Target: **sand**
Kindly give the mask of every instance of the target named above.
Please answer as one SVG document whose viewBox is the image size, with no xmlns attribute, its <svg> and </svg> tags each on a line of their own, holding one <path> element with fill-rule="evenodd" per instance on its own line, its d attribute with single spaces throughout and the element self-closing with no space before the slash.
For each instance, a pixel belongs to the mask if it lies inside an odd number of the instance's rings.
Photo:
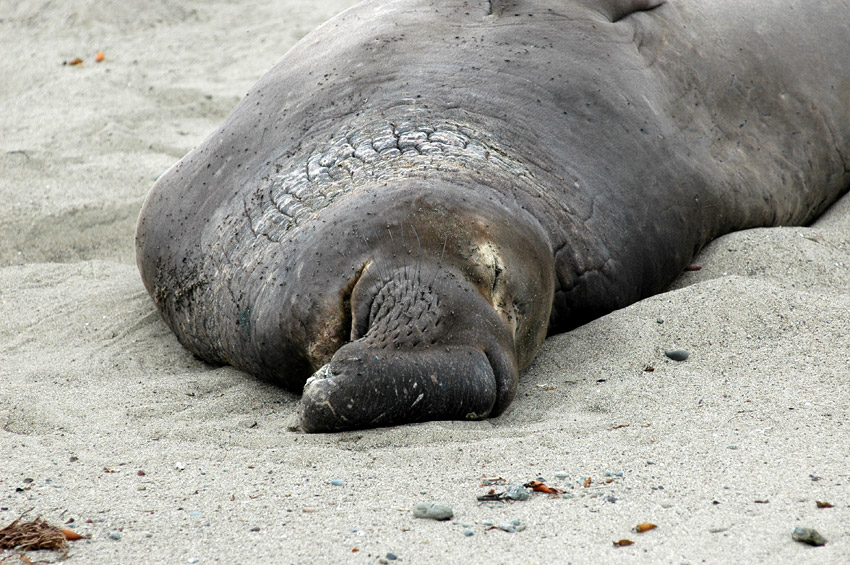
<svg viewBox="0 0 850 565">
<path fill-rule="evenodd" d="M 298 398 L 232 369 L 208 367 L 187 353 L 165 327 L 145 292 L 134 264 L 133 231 L 143 197 L 156 177 L 211 132 L 258 77 L 300 37 L 351 1 L 225 2 L 189 0 L 39 2 L 0 1 L 0 341 L 0 527 L 27 512 L 91 537 L 69 545 L 73 563 L 379 563 L 392 553 L 403 563 L 848 563 L 850 558 L 850 201 L 847 197 L 812 226 L 753 230 L 718 239 L 695 260 L 703 269 L 683 274 L 670 291 L 548 340 L 505 416 L 482 422 L 442 422 L 352 433 L 308 436 L 288 429 Z M 567 496 L 536 493 L 527 501 L 478 503 L 477 496 L 506 486 L 482 486 L 482 477 L 502 477 L 508 484 L 541 478 Z M 439 501 L 454 508 L 454 522 L 414 519 L 412 507 L 422 501 Z M 811 548 L 790 539 L 795 526 L 815 527 L 829 543 Z M 691 352 L 686 362 L 669 361 L 662 352 L 676 347 Z M 513 534 L 490 526 L 513 520 L 526 528 Z M 32 561 L 58 559 L 60 552 L 28 552 Z M 632 531 L 639 522 L 655 522 L 657 529 L 641 534 Z M 4 551 L 0 561 L 18 563 L 16 552 Z M 614 548 L 613 541 L 626 538 L 635 545 Z M 62 65 L 79 56 L 83 65 Z"/>
</svg>

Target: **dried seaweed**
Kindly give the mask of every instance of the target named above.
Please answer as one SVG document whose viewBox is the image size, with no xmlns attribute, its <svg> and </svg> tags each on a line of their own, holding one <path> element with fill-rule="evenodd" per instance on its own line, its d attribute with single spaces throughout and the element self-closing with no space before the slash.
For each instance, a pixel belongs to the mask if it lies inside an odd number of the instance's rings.
<svg viewBox="0 0 850 565">
<path fill-rule="evenodd" d="M 11 523 L 0 530 L 0 549 L 15 549 L 23 551 L 46 549 L 53 550 L 65 550 L 69 546 L 61 529 L 38 517 L 31 521 L 21 522 L 26 512 Z"/>
</svg>

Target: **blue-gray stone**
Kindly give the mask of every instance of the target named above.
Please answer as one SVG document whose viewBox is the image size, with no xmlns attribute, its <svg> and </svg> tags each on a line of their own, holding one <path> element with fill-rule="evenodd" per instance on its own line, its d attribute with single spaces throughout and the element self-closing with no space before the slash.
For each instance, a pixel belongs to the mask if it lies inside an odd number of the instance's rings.
<svg viewBox="0 0 850 565">
<path fill-rule="evenodd" d="M 413 511 L 414 517 L 418 518 L 438 520 L 447 520 L 453 517 L 453 509 L 447 505 L 435 502 L 420 502 L 415 505 Z"/>
<path fill-rule="evenodd" d="M 688 351 L 679 349 L 674 350 L 669 350 L 665 351 L 665 355 L 669 358 L 675 361 L 684 361 L 688 359 L 689 355 Z"/>
<path fill-rule="evenodd" d="M 523 501 L 529 499 L 531 495 L 531 490 L 526 487 L 521 483 L 512 483 L 507 489 L 504 496 L 509 499 L 519 501 Z"/>
</svg>

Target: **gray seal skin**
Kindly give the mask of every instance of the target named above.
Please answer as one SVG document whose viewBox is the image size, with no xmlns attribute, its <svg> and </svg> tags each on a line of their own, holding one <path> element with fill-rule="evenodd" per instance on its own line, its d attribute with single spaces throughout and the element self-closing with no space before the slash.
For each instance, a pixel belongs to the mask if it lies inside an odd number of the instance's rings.
<svg viewBox="0 0 850 565">
<path fill-rule="evenodd" d="M 807 224 L 847 190 L 850 178 L 850 2 L 842 0 L 713 0 L 433 1 L 366 1 L 334 18 L 303 39 L 258 82 L 221 127 L 158 180 L 143 207 L 137 230 L 137 260 L 147 289 L 177 338 L 198 357 L 213 363 L 226 363 L 303 394 L 298 414 L 304 431 L 329 431 L 441 419 L 477 419 L 501 414 L 514 397 L 519 373 L 530 364 L 544 338 L 661 291 L 708 241 L 727 232 L 760 226 Z"/>
</svg>

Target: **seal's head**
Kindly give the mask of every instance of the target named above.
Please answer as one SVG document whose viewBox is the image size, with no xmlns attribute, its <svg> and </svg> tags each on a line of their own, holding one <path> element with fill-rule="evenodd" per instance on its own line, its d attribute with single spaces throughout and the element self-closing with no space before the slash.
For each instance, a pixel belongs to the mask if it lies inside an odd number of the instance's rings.
<svg viewBox="0 0 850 565">
<path fill-rule="evenodd" d="M 554 288 L 552 252 L 539 224 L 490 190 L 457 187 L 430 180 L 410 179 L 394 189 L 383 188 L 379 199 L 366 193 L 348 199 L 343 214 L 331 211 L 312 235 L 296 261 L 298 268 L 276 301 L 284 310 L 276 320 L 291 342 L 300 343 L 299 354 L 315 372 L 306 382 L 299 412 L 301 428 L 311 432 L 371 427 L 441 419 L 478 419 L 501 414 L 515 395 L 518 374 L 531 360 L 545 337 Z M 351 248 L 340 249 L 341 241 Z"/>
</svg>

